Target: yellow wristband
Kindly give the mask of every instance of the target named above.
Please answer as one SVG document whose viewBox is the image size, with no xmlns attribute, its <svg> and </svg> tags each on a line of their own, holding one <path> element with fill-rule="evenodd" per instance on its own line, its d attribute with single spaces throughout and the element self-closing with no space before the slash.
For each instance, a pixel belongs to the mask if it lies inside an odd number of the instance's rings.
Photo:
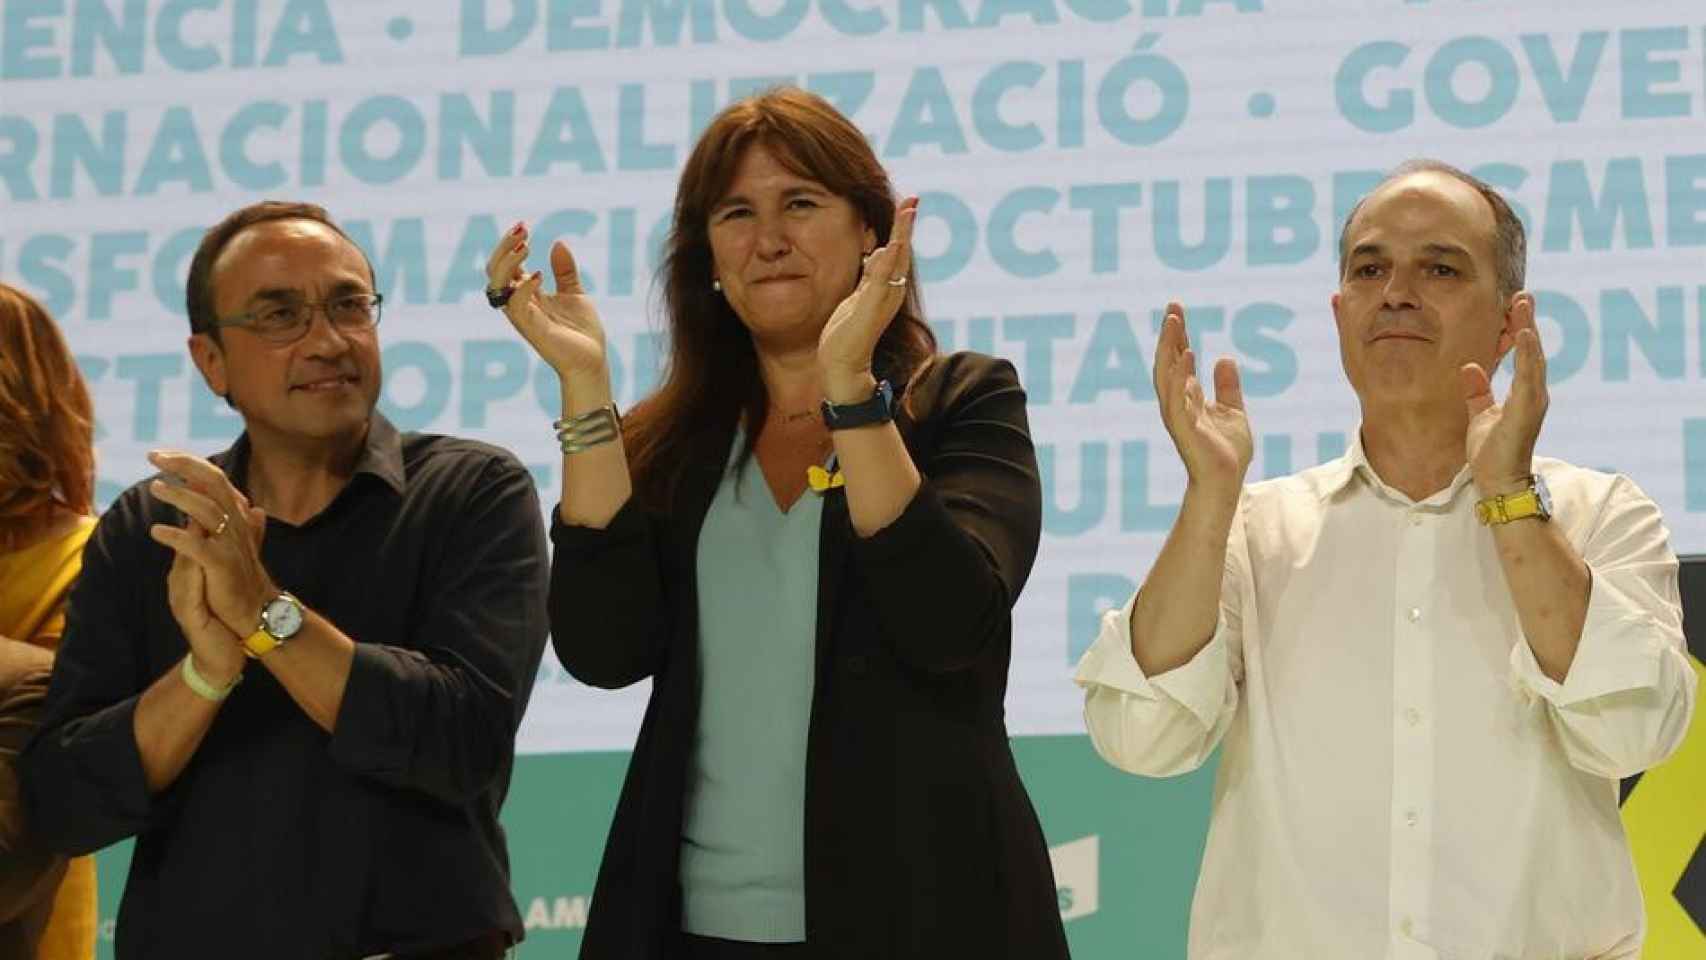
<svg viewBox="0 0 1706 960">
<path fill-rule="evenodd" d="M 242 644 L 248 657 L 257 659 L 270 652 L 279 645 L 279 641 L 264 629 L 258 629 L 243 640 Z"/>
<path fill-rule="evenodd" d="M 242 679 L 240 672 L 229 685 L 221 689 L 213 685 L 197 671 L 193 663 L 193 654 L 186 654 L 181 672 L 185 684 L 196 694 L 210 701 L 219 702 L 225 699 Z"/>
</svg>

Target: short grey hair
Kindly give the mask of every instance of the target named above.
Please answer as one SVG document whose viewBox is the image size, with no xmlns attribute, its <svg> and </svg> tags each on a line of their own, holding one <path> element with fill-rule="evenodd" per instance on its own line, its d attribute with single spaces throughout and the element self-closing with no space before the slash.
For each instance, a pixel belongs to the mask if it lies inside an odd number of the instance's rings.
<svg viewBox="0 0 1706 960">
<path fill-rule="evenodd" d="M 1391 183 L 1413 174 L 1431 172 L 1451 177 L 1475 189 L 1492 208 L 1495 225 L 1493 243 L 1496 277 L 1501 297 L 1508 297 L 1525 288 L 1526 276 L 1526 237 L 1523 225 L 1508 202 L 1489 184 L 1465 171 L 1439 160 L 1420 158 L 1407 161 L 1395 168 L 1352 207 L 1341 230 L 1339 245 L 1339 273 L 1343 277 L 1349 253 L 1348 247 L 1350 226 L 1369 197 Z"/>
</svg>

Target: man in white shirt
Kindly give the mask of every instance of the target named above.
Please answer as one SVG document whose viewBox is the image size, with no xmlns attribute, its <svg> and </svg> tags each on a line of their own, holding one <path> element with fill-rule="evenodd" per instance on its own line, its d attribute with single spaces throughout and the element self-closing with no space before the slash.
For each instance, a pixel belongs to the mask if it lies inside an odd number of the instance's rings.
<svg viewBox="0 0 1706 960">
<path fill-rule="evenodd" d="M 1295 475 L 1243 486 L 1253 447 L 1235 364 L 1224 358 L 1214 366 L 1214 402 L 1204 398 L 1178 304 L 1169 305 L 1153 374 L 1163 419 L 1189 474 L 1180 514 L 1141 589 L 1123 609 L 1109 612 L 1078 669 L 1092 742 L 1107 761 L 1132 773 L 1166 777 L 1194 769 L 1223 746 L 1189 939 L 1190 960 L 1262 958 L 1563 958 L 1638 957 L 1644 926 L 1640 893 L 1619 815 L 1617 780 L 1664 760 L 1686 732 L 1698 682 L 1684 654 L 1675 560 L 1656 506 L 1629 480 L 1532 455 L 1549 399 L 1531 295 L 1525 291 L 1522 224 L 1493 189 L 1459 170 L 1426 160 L 1401 167 L 1353 210 L 1341 241 L 1340 289 L 1332 298 L 1344 368 L 1361 404 L 1362 426 L 1345 457 Z M 1487 375 L 1514 348 L 1516 374 L 1504 404 L 1495 403 Z"/>
</svg>

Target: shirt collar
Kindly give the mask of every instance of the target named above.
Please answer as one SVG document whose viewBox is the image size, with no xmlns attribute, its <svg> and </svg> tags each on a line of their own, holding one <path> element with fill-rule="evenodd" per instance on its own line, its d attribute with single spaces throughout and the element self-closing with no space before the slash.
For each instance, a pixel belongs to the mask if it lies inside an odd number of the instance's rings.
<svg viewBox="0 0 1706 960">
<path fill-rule="evenodd" d="M 1319 495 L 1322 500 L 1330 499 L 1344 489 L 1360 471 L 1365 471 L 1372 476 L 1361 441 L 1360 426 L 1352 434 L 1348 448 L 1341 456 L 1323 466 L 1323 481 L 1318 488 Z"/>
<path fill-rule="evenodd" d="M 376 411 L 370 415 L 369 428 L 354 468 L 354 474 L 370 474 L 383 482 L 399 495 L 404 491 L 406 475 L 399 431 L 382 415 Z M 248 434 L 245 430 L 227 450 L 211 458 L 214 463 L 221 467 L 239 490 L 248 493 L 247 472 L 252 449 Z"/>
<path fill-rule="evenodd" d="M 1447 506 L 1469 482 L 1470 474 L 1466 464 L 1446 487 L 1420 502 L 1410 500 L 1408 496 L 1384 483 L 1369 462 L 1361 438 L 1361 424 L 1351 436 L 1346 452 L 1339 458 L 1324 466 L 1325 474 L 1319 489 L 1321 499 L 1326 500 L 1335 496 L 1348 487 L 1354 479 L 1359 478 L 1381 496 L 1408 504 Z"/>
</svg>

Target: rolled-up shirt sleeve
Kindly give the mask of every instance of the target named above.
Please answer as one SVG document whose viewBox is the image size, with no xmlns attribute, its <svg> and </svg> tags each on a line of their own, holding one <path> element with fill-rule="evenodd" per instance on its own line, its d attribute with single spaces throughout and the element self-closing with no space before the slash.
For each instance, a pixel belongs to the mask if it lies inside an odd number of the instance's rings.
<svg viewBox="0 0 1706 960">
<path fill-rule="evenodd" d="M 1242 601 L 1246 575 L 1236 532 L 1229 546 L 1217 625 L 1211 639 L 1187 663 L 1149 678 L 1132 656 L 1130 623 L 1137 595 L 1102 616 L 1098 637 L 1080 660 L 1074 679 L 1085 691 L 1085 720 L 1094 748 L 1108 763 L 1134 774 L 1161 777 L 1183 774 L 1201 766 L 1219 745 L 1237 709 L 1242 679 Z"/>
<path fill-rule="evenodd" d="M 662 521 L 630 497 L 603 529 L 570 525 L 561 520 L 560 507 L 553 510 L 551 536 L 555 549 L 551 567 L 548 603 L 552 644 L 559 662 L 579 681 L 595 687 L 618 690 L 660 672 L 674 627 L 670 591 L 664 571 Z"/>
<path fill-rule="evenodd" d="M 330 745 L 332 757 L 348 770 L 458 804 L 483 791 L 506 769 L 546 641 L 547 548 L 538 499 L 529 473 L 509 459 L 490 463 L 475 494 L 445 519 L 456 524 L 444 578 L 426 593 L 426 608 L 406 646 L 359 641 Z"/>
<path fill-rule="evenodd" d="M 1676 750 L 1688 728 L 1699 680 L 1686 654 L 1677 577 L 1678 566 L 1657 506 L 1626 478 L 1616 477 L 1595 522 L 1578 546 L 1592 576 L 1587 614 L 1574 658 L 1561 684 L 1543 674 L 1528 643 L 1514 643 L 1510 658 L 1512 681 L 1542 699 L 1573 767 L 1607 778 L 1626 777 L 1660 762 Z"/>
</svg>

